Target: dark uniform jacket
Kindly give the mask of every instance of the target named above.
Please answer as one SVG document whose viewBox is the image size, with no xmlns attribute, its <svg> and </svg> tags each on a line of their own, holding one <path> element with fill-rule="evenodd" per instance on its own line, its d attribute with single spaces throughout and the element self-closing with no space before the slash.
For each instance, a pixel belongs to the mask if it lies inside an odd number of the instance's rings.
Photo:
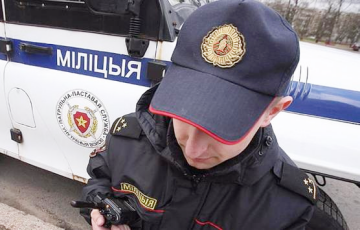
<svg viewBox="0 0 360 230">
<path fill-rule="evenodd" d="M 111 135 L 107 137 L 106 145 L 92 153 L 88 167 L 88 172 L 91 177 L 87 185 L 83 190 L 83 199 L 90 201 L 93 194 L 100 193 L 120 198 L 128 198 L 130 202 L 136 209 L 142 220 L 142 229 L 186 230 L 190 229 L 213 230 L 217 229 L 232 230 L 258 230 L 303 229 L 312 216 L 316 195 L 316 187 L 306 174 L 297 169 L 289 158 L 278 145 L 271 126 L 259 130 L 247 149 L 237 156 L 209 170 L 197 170 L 188 165 L 175 139 L 171 119 L 149 113 L 148 109 L 151 99 L 156 88 L 152 88 L 146 92 L 138 102 L 136 114 L 130 114 L 117 119 L 112 126 Z M 82 210 L 82 215 L 89 220 L 89 210 Z"/>
</svg>

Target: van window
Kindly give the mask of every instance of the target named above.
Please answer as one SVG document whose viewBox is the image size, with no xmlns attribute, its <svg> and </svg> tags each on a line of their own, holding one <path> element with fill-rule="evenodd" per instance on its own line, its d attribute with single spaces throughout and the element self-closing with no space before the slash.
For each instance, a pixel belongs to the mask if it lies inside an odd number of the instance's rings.
<svg viewBox="0 0 360 230">
<path fill-rule="evenodd" d="M 7 22 L 10 23 L 49 27 L 92 32 L 125 36 L 129 34 L 129 25 L 131 15 L 105 15 L 93 12 L 89 9 L 84 0 L 5 0 L 6 14 Z M 141 9 L 141 17 L 142 21 L 140 37 L 152 40 L 157 40 L 159 35 L 159 29 L 161 14 L 156 0 L 148 0 L 142 2 Z"/>
</svg>

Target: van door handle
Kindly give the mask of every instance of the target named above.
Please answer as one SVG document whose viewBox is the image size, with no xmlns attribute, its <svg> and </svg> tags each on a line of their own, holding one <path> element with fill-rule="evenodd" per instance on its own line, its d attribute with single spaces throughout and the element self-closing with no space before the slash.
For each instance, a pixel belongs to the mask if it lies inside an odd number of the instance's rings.
<svg viewBox="0 0 360 230">
<path fill-rule="evenodd" d="M 48 55 L 52 55 L 53 51 L 52 47 L 45 47 L 34 45 L 29 44 L 25 43 L 21 43 L 20 46 L 20 50 L 24 51 L 25 53 L 32 54 L 39 54 Z"/>
</svg>

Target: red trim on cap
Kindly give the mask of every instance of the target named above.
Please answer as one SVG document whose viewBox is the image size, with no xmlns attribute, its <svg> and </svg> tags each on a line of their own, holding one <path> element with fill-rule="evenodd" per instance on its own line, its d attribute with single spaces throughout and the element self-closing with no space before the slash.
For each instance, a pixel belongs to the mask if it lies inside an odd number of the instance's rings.
<svg viewBox="0 0 360 230">
<path fill-rule="evenodd" d="M 146 211 L 158 213 L 163 213 L 166 211 L 164 210 L 156 210 L 150 209 L 146 207 L 139 202 L 140 204 Z M 128 194 L 133 194 L 135 193 L 131 193 L 131 192 L 118 189 L 117 189 L 113 187 L 112 186 L 112 190 L 118 192 L 120 192 Z"/>
<path fill-rule="evenodd" d="M 208 221 L 204 222 L 198 221 L 200 220 L 195 219 L 195 222 L 200 225 L 204 226 L 205 225 L 210 225 L 215 228 L 219 230 L 224 230 L 222 228 L 217 225 L 213 223 Z"/>
<path fill-rule="evenodd" d="M 221 138 L 215 134 L 201 126 L 191 121 L 177 115 L 171 113 L 158 110 L 154 109 L 150 104 L 149 109 L 149 111 L 155 114 L 156 114 L 169 117 L 174 118 L 187 123 L 199 129 L 213 138 L 218 141 L 227 145 L 232 145 L 236 144 L 240 142 L 248 135 L 262 115 L 261 115 L 251 128 L 239 139 L 235 141 L 228 141 L 224 139 Z"/>
</svg>

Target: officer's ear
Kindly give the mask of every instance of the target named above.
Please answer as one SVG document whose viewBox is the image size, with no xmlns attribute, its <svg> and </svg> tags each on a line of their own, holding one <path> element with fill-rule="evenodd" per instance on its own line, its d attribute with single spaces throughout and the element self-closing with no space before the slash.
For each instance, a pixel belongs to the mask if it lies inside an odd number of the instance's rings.
<svg viewBox="0 0 360 230">
<path fill-rule="evenodd" d="M 280 97 L 276 98 L 272 104 L 268 107 L 267 112 L 266 110 L 263 116 L 264 116 L 262 122 L 260 126 L 263 127 L 265 127 L 269 125 L 273 118 L 274 118 L 282 111 L 289 107 L 293 100 L 294 99 L 290 96 L 286 96 L 284 97 Z"/>
</svg>

